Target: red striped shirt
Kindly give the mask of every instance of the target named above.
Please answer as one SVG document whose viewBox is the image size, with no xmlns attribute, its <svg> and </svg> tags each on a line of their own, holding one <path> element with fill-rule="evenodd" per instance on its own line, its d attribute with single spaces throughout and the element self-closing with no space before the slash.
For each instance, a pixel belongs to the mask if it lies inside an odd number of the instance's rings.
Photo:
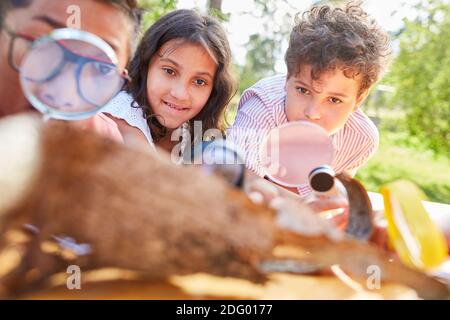
<svg viewBox="0 0 450 320">
<path fill-rule="evenodd" d="M 271 129 L 282 125 L 288 122 L 284 109 L 286 96 L 285 85 L 286 75 L 278 75 L 261 80 L 243 93 L 239 103 L 237 116 L 235 122 L 227 131 L 227 136 L 243 153 L 247 168 L 263 178 L 264 174 L 260 162 L 258 149 L 263 139 Z M 379 143 L 379 133 L 373 122 L 361 111 L 357 110 L 350 115 L 343 128 L 331 135 L 335 150 L 332 166 L 336 173 L 346 172 L 354 175 L 357 169 L 364 165 L 377 150 Z M 300 196 L 308 193 L 312 190 L 306 185 L 300 185 L 298 188 Z"/>
</svg>

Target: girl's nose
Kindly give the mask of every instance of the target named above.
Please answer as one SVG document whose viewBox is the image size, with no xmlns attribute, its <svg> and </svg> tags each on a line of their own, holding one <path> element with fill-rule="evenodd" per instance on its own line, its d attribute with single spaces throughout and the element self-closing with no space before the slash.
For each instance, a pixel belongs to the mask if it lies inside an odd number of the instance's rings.
<svg viewBox="0 0 450 320">
<path fill-rule="evenodd" d="M 172 86 L 170 94 L 176 99 L 181 102 L 183 101 L 187 101 L 189 98 L 189 93 L 185 84 L 179 82 Z"/>
</svg>

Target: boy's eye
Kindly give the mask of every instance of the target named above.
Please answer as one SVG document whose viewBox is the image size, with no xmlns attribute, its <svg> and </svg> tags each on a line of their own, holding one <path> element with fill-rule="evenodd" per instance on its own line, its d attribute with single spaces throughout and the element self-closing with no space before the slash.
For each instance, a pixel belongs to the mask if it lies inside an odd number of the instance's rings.
<svg viewBox="0 0 450 320">
<path fill-rule="evenodd" d="M 334 104 L 339 104 L 343 102 L 339 99 L 337 98 L 332 98 L 334 97 L 330 98 L 330 102 Z"/>
<path fill-rule="evenodd" d="M 205 86 L 207 84 L 206 81 L 205 81 L 202 79 L 197 79 L 193 82 L 197 85 L 200 86 Z"/>
<path fill-rule="evenodd" d="M 162 68 L 162 70 L 166 73 L 170 75 L 174 75 L 175 73 L 175 71 L 169 68 Z"/>
<path fill-rule="evenodd" d="M 303 87 L 297 87 L 296 89 L 299 93 L 304 94 L 308 94 L 309 92 L 310 91 Z"/>
</svg>

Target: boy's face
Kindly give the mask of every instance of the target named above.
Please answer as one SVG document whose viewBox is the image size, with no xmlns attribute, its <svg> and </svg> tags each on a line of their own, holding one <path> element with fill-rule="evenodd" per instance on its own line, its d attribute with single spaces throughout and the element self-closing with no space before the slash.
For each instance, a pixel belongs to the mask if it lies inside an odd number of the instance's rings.
<svg viewBox="0 0 450 320">
<path fill-rule="evenodd" d="M 29 6 L 8 11 L 5 22 L 11 31 L 36 38 L 44 35 L 57 28 L 64 28 L 76 18 L 73 12 L 74 8 L 79 9 L 80 29 L 97 35 L 110 44 L 118 57 L 120 70 L 124 69 L 129 57 L 129 41 L 131 33 L 129 18 L 119 9 L 104 1 L 84 0 L 33 0 Z M 23 94 L 20 84 L 18 72 L 13 69 L 8 60 L 11 38 L 4 29 L 0 31 L 0 117 L 23 111 L 34 110 Z M 14 60 L 20 60 L 27 50 L 24 46 L 17 46 L 12 52 Z"/>
<path fill-rule="evenodd" d="M 362 103 L 367 95 L 368 91 L 358 96 L 360 81 L 359 76 L 352 78 L 346 77 L 341 69 L 331 70 L 322 74 L 318 80 L 313 81 L 311 77 L 311 66 L 303 66 L 299 74 L 290 76 L 287 80 L 286 85 L 286 94 L 285 111 L 288 121 L 306 120 L 319 125 L 325 129 L 330 135 L 342 128 L 352 112 L 356 111 Z"/>
</svg>

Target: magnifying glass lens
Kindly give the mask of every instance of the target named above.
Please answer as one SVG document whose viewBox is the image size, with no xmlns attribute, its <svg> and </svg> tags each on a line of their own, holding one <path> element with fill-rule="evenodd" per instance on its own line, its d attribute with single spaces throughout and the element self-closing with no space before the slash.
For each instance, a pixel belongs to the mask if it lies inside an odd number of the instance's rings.
<svg viewBox="0 0 450 320">
<path fill-rule="evenodd" d="M 83 97 L 89 102 L 94 105 L 101 106 L 105 105 L 121 88 L 123 85 L 123 80 L 118 73 L 116 67 L 110 63 L 97 61 L 92 61 L 87 63 L 86 63 L 80 73 L 80 90 L 83 94 Z"/>
<path fill-rule="evenodd" d="M 117 67 L 117 59 L 112 49 L 101 39 L 91 34 L 82 31 L 69 29 L 60 29 L 34 42 L 32 47 L 23 59 L 20 69 L 20 77 L 23 90 L 31 104 L 40 111 L 50 117 L 65 120 L 77 120 L 89 117 L 96 113 L 120 91 L 125 81 Z"/>
<path fill-rule="evenodd" d="M 297 187 L 308 182 L 308 176 L 311 171 L 316 168 L 323 165 L 331 165 L 334 152 L 333 144 L 331 139 L 323 128 L 315 124 L 304 121 L 298 121 L 285 124 L 270 131 L 262 143 L 260 150 L 260 161 L 265 174 L 273 181 L 284 186 L 291 187 Z"/>
<path fill-rule="evenodd" d="M 47 78 L 51 76 L 52 72 L 57 69 L 63 61 L 64 56 L 55 41 L 41 41 L 36 44 L 23 61 L 21 68 L 21 74 L 23 78 L 32 83 L 39 83 L 46 80 Z"/>
</svg>

